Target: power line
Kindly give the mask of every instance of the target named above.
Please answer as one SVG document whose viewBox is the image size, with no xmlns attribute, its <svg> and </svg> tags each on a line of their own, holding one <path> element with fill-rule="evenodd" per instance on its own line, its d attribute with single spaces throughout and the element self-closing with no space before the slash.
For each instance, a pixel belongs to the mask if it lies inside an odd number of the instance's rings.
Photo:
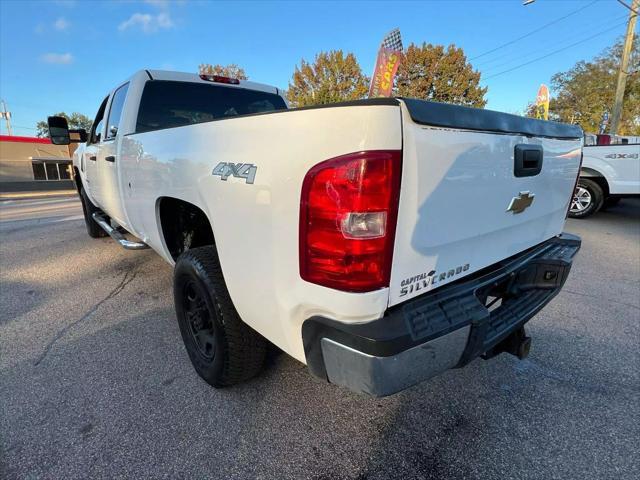
<svg viewBox="0 0 640 480">
<path fill-rule="evenodd" d="M 486 80 L 515 70 L 548 57 L 561 52 L 568 49 L 585 42 L 594 38 L 617 28 L 627 22 L 623 22 L 618 24 L 617 24 L 610 28 L 599 32 L 584 39 L 574 43 L 562 48 L 556 50 L 547 54 L 536 58 L 532 60 L 503 71 L 489 76 L 483 79 Z"/>
<path fill-rule="evenodd" d="M 561 40 L 547 36 L 541 37 L 546 40 L 543 44 L 536 42 L 536 50 L 532 51 L 523 55 L 518 51 L 509 51 L 489 59 L 478 62 L 474 66 L 484 71 L 498 68 L 502 66 L 532 55 L 538 53 L 548 46 L 555 46 L 568 40 L 575 39 L 577 35 L 593 31 L 597 27 L 606 27 L 614 23 L 627 18 L 627 15 L 623 15 L 603 21 L 598 18 L 596 22 L 590 23 L 582 23 L 580 31 L 572 30 L 570 37 L 565 37 Z M 510 57 L 511 59 L 489 67 L 488 65 Z"/>
<path fill-rule="evenodd" d="M 486 62 L 480 62 L 481 65 L 494 62 L 503 59 L 507 59 L 493 66 L 476 68 L 475 71 L 481 72 L 481 79 L 484 80 L 511 71 L 539 60 L 546 56 L 537 57 L 532 60 L 493 74 L 487 75 L 487 73 L 494 72 L 502 67 L 507 66 L 516 62 L 521 62 L 526 59 L 538 54 L 552 46 L 560 46 L 561 48 L 557 49 L 558 52 L 578 44 L 575 42 L 562 48 L 562 45 L 571 40 L 575 39 L 579 33 L 586 33 L 593 30 L 589 28 L 582 28 L 580 32 L 575 32 L 569 37 L 565 36 L 560 39 L 552 39 L 548 37 L 543 37 L 552 41 L 550 42 L 546 41 L 537 45 L 536 49 L 523 54 L 516 52 L 509 52 L 498 56 Z M 627 17 L 623 15 L 599 23 L 599 27 L 609 27 L 611 24 L 611 30 L 623 24 L 619 21 Z M 458 71 L 450 84 L 455 84 L 466 71 Z M 610 30 L 598 31 L 596 36 L 607 31 Z M 553 55 L 556 51 L 554 51 L 546 55 Z M 577 42 L 588 41 L 589 38 Z M 583 27 L 590 27 L 590 25 L 583 25 Z M 612 25 L 612 21 L 617 23 Z"/>
<path fill-rule="evenodd" d="M 547 42 L 543 45 L 538 45 L 536 49 L 527 53 L 513 57 L 490 67 L 481 68 L 482 73 L 486 74 L 519 61 L 521 61 L 531 57 L 544 51 L 549 47 L 553 46 L 560 47 L 568 41 L 576 39 L 577 34 L 573 34 L 569 37 L 565 37 L 560 40 L 555 40 L 551 43 Z M 601 22 L 599 26 L 607 28 L 611 26 L 612 28 L 621 24 L 621 20 L 627 16 L 625 15 L 605 22 Z M 588 29 L 578 33 L 587 33 Z M 500 59 L 505 57 L 496 57 Z"/>
<path fill-rule="evenodd" d="M 635 10 L 632 6 L 627 5 L 624 1 L 620 0 L 616 0 L 625 7 L 630 10 L 637 15 L 639 14 L 639 12 Z"/>
<path fill-rule="evenodd" d="M 489 54 L 517 42 L 534 34 L 569 17 L 589 7 L 597 2 L 597 0 L 593 0 L 588 4 L 562 17 L 558 18 L 531 31 L 523 35 L 498 46 L 490 50 L 469 59 L 471 61 Z"/>
</svg>

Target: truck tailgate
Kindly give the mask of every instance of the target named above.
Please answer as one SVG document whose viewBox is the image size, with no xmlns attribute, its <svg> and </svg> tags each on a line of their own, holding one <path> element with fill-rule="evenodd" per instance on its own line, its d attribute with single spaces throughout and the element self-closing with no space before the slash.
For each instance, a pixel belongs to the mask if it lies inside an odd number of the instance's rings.
<svg viewBox="0 0 640 480">
<path fill-rule="evenodd" d="M 396 235 L 391 276 L 389 305 L 394 305 L 475 272 L 538 244 L 562 232 L 568 205 L 579 169 L 583 133 L 578 127 L 529 119 L 495 112 L 407 99 L 403 101 L 403 170 Z"/>
</svg>

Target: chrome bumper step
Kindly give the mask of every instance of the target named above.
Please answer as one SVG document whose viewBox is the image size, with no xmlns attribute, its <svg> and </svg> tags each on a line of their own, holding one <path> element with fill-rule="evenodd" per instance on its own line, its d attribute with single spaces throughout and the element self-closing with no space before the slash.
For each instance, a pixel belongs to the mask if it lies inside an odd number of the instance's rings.
<svg viewBox="0 0 640 480">
<path fill-rule="evenodd" d="M 138 242 L 127 240 L 117 229 L 113 228 L 108 220 L 102 212 L 96 212 L 91 216 L 94 220 L 110 237 L 121 245 L 124 249 L 133 250 L 140 250 L 149 248 L 149 246 L 143 242 L 139 241 Z"/>
</svg>

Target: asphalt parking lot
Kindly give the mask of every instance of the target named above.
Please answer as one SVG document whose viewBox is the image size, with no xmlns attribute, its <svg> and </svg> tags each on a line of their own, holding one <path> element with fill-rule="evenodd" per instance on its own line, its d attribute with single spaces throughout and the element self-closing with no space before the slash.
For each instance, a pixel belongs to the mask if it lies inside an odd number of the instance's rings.
<svg viewBox="0 0 640 480">
<path fill-rule="evenodd" d="M 523 362 L 505 354 L 490 361 L 480 360 L 397 395 L 374 400 L 313 379 L 304 366 L 285 355 L 275 356 L 261 376 L 245 385 L 215 391 L 196 376 L 184 350 L 173 310 L 171 288 L 172 269 L 151 251 L 127 252 L 108 239 L 92 240 L 86 235 L 78 204 L 68 200 L 55 209 L 38 202 L 20 212 L 20 202 L 0 207 L 0 478 L 147 478 L 382 479 L 467 478 L 498 479 L 637 478 L 640 464 L 640 200 L 628 200 L 585 221 L 570 220 L 566 230 L 583 236 L 583 246 L 563 292 L 528 325 L 533 341 L 531 356 Z"/>
</svg>

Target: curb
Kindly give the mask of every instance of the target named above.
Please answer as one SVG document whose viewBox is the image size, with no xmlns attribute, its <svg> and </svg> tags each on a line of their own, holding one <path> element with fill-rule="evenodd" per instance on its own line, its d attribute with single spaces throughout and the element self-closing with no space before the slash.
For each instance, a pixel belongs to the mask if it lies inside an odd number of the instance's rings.
<svg viewBox="0 0 640 480">
<path fill-rule="evenodd" d="M 48 198 L 71 197 L 79 195 L 76 190 L 58 190 L 56 191 L 50 191 L 12 192 L 0 193 L 0 201 L 21 200 L 44 199 Z"/>
</svg>

